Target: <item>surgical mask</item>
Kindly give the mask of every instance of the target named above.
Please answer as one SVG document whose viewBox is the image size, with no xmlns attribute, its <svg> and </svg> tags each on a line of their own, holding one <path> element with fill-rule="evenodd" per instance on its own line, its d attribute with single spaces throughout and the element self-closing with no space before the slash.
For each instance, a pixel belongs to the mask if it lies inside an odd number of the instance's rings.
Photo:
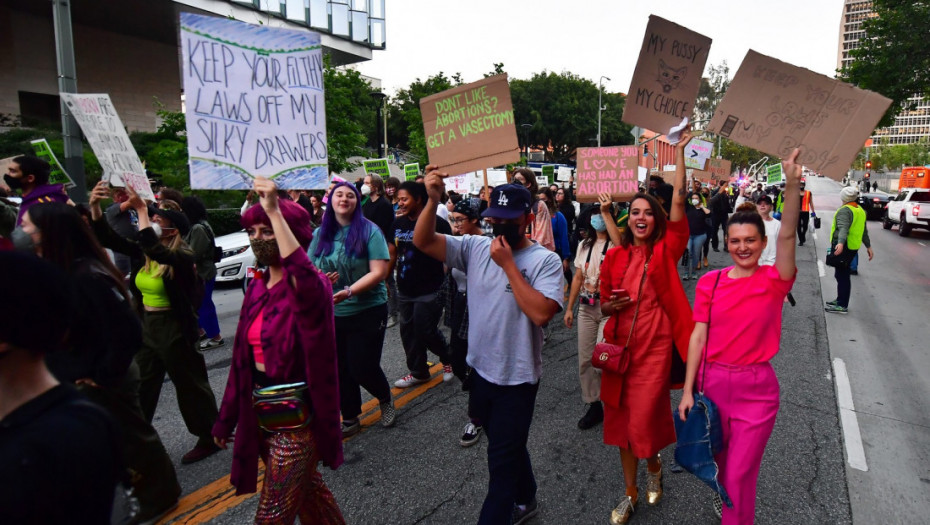
<svg viewBox="0 0 930 525">
<path fill-rule="evenodd" d="M 22 182 L 21 178 L 14 178 L 8 174 L 4 174 L 4 179 L 5 183 L 13 190 L 22 189 Z"/>
<path fill-rule="evenodd" d="M 161 238 L 164 232 L 160 224 L 156 223 L 151 223 L 151 226 L 156 236 L 156 237 Z"/>
<path fill-rule="evenodd" d="M 32 235 L 24 232 L 20 226 L 12 231 L 11 239 L 15 248 L 19 250 L 31 253 L 35 253 L 36 249 Z"/>
<path fill-rule="evenodd" d="M 261 239 L 250 239 L 250 244 L 254 254 L 260 266 L 277 266 L 280 262 L 280 254 L 276 239 L 265 240 Z"/>
<path fill-rule="evenodd" d="M 361 186 L 361 194 L 364 196 L 369 196 L 371 192 L 371 188 L 369 185 L 365 184 Z"/>
<path fill-rule="evenodd" d="M 592 227 L 598 232 L 602 232 L 606 231 L 606 223 L 601 215 L 592 215 L 590 222 Z"/>
<path fill-rule="evenodd" d="M 700 203 L 700 199 L 692 199 L 691 202 L 694 207 L 697 207 Z"/>
<path fill-rule="evenodd" d="M 511 248 L 515 248 L 521 241 L 523 237 L 523 232 L 521 226 L 517 224 L 493 224 L 492 229 L 494 237 L 503 236 Z"/>
</svg>

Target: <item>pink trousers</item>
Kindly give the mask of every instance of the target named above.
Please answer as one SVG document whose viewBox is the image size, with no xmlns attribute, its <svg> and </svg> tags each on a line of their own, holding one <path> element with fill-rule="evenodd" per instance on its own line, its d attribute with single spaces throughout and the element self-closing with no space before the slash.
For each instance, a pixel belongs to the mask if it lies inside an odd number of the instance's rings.
<svg viewBox="0 0 930 525">
<path fill-rule="evenodd" d="M 712 362 L 707 364 L 704 391 L 705 395 L 715 402 L 718 408 L 723 429 L 724 448 L 716 457 L 720 472 L 719 479 L 733 501 L 734 508 L 723 506 L 722 525 L 745 525 L 754 523 L 757 482 L 764 450 L 772 432 L 779 407 L 779 384 L 771 364 L 767 362 L 750 365 L 734 365 Z"/>
</svg>

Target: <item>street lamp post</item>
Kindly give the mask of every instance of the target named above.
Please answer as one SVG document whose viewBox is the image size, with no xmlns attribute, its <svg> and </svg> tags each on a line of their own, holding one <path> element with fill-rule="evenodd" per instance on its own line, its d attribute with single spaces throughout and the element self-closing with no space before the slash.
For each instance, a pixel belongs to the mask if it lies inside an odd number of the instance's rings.
<svg viewBox="0 0 930 525">
<path fill-rule="evenodd" d="M 525 123 L 520 125 L 523 130 L 524 134 L 524 148 L 525 156 L 527 163 L 529 162 L 528 153 L 528 132 L 532 125 Z"/>
<path fill-rule="evenodd" d="M 379 158 L 386 158 L 387 154 L 386 141 L 386 122 L 384 108 L 387 95 L 382 92 L 371 92 L 370 95 L 378 104 L 378 128 L 377 132 L 378 140 L 378 152 Z"/>
<path fill-rule="evenodd" d="M 597 145 L 599 147 L 601 147 L 601 114 L 604 109 L 602 102 L 602 79 L 612 80 L 610 78 L 605 76 L 601 76 L 599 80 L 598 115 Z"/>
</svg>

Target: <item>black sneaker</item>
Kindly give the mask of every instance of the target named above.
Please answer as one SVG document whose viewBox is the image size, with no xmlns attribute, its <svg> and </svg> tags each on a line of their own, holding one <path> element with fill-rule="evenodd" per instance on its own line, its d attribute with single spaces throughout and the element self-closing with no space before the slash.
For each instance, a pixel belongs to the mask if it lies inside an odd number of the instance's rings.
<svg viewBox="0 0 930 525">
<path fill-rule="evenodd" d="M 600 401 L 595 401 L 589 405 L 588 409 L 584 416 L 577 423 L 578 428 L 582 430 L 586 430 L 594 427 L 601 423 L 604 418 L 603 407 Z"/>
<path fill-rule="evenodd" d="M 477 443 L 483 430 L 482 426 L 476 425 L 472 422 L 468 422 L 465 427 L 463 435 L 460 440 L 460 445 L 463 447 L 468 447 Z"/>
<path fill-rule="evenodd" d="M 528 521 L 538 513 L 539 507 L 537 499 L 534 497 L 532 501 L 521 509 L 521 507 L 515 504 L 512 514 L 512 525 L 520 525 Z"/>
</svg>

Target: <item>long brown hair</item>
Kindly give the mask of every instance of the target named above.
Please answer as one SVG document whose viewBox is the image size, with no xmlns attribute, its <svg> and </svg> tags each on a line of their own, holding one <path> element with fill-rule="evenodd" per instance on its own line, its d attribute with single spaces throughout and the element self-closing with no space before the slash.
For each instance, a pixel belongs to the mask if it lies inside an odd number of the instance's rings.
<svg viewBox="0 0 930 525">
<path fill-rule="evenodd" d="M 656 198 L 645 193 L 636 193 L 630 203 L 630 213 L 632 210 L 632 205 L 636 200 L 643 199 L 648 202 L 653 213 L 654 221 L 654 230 L 646 242 L 651 246 L 663 238 L 667 228 L 667 220 L 664 209 Z M 632 221 L 628 218 L 627 226 L 622 233 L 621 238 L 621 244 L 625 249 L 634 243 L 633 228 Z"/>
</svg>

